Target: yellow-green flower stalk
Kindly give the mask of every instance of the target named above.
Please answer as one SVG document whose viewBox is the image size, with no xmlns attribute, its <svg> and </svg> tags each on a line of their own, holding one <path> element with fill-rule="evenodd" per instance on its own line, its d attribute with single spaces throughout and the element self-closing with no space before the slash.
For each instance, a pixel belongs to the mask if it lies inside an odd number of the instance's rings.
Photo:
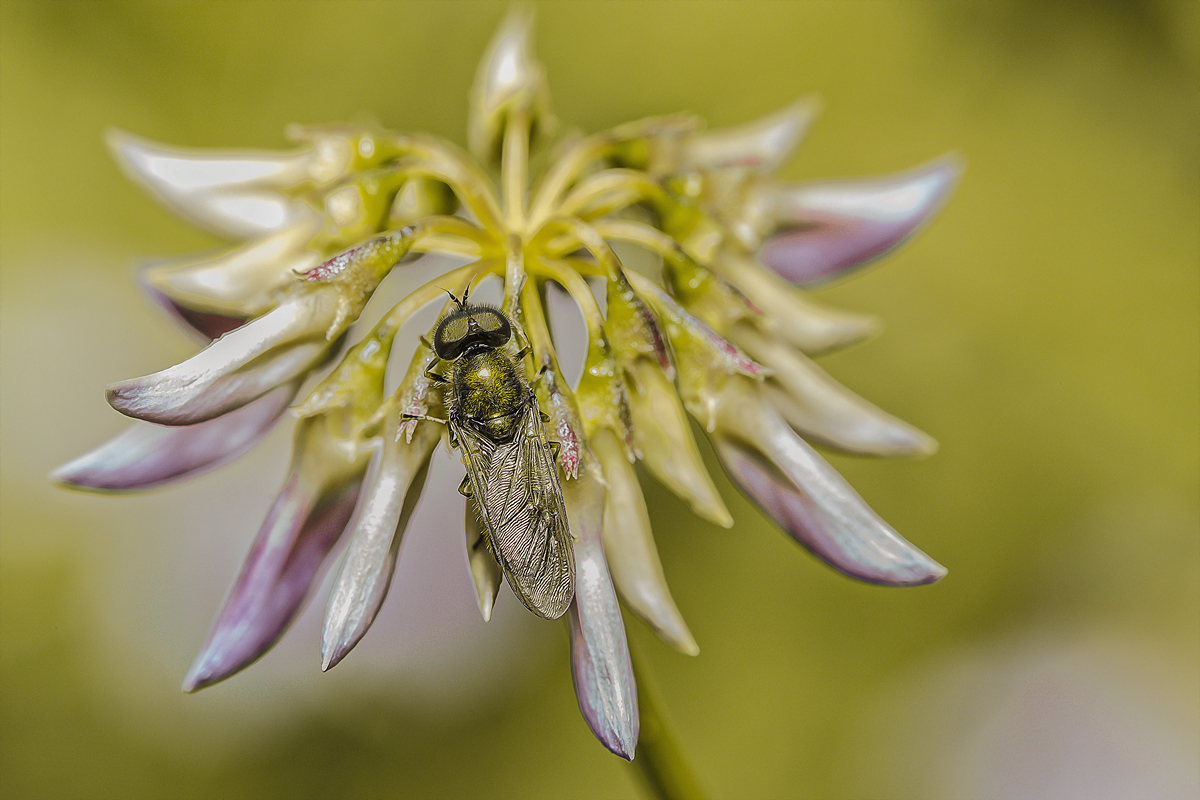
<svg viewBox="0 0 1200 800">
<path fill-rule="evenodd" d="M 821 307 L 800 289 L 878 257 L 909 237 L 945 201 L 959 170 L 951 158 L 893 177 L 855 182 L 784 185 L 772 177 L 812 124 L 818 105 L 807 98 L 746 127 L 712 131 L 688 114 L 645 120 L 587 136 L 569 133 L 557 141 L 544 70 L 532 55 L 532 18 L 521 10 L 501 24 L 470 93 L 469 152 L 434 137 L 347 126 L 292 127 L 296 149 L 282 153 L 186 151 L 114 131 L 108 145 L 129 176 L 176 214 L 235 243 L 221 254 L 152 265 L 139 275 L 147 290 L 208 346 L 178 365 L 108 387 L 108 401 L 135 426 L 54 473 L 57 480 L 73 488 L 119 492 L 150 488 L 222 464 L 254 445 L 332 360 L 338 361 L 296 406 L 294 453 L 284 486 L 183 685 L 189 692 L 225 679 L 258 658 L 280 638 L 322 576 L 339 541 L 346 551 L 327 604 L 321 652 L 323 670 L 340 662 L 366 633 L 385 598 L 408 521 L 421 494 L 431 454 L 446 437 L 439 359 L 425 336 L 396 391 L 386 394 L 384 378 L 398 327 L 424 305 L 463 296 L 485 280 L 502 284 L 501 310 L 516 332 L 504 349 L 528 378 L 555 454 L 574 554 L 575 594 L 568 613 L 575 685 L 583 717 L 608 749 L 632 760 L 639 736 L 638 699 L 618 596 L 669 645 L 693 656 L 700 650 L 668 588 L 634 465 L 638 462 L 704 519 L 727 528 L 734 523 L 699 456 L 689 415 L 712 442 L 730 477 L 791 536 L 837 569 L 862 580 L 899 586 L 937 581 L 946 571 L 885 524 L 807 442 L 876 455 L 925 455 L 936 449 L 932 439 L 848 391 L 815 365 L 810 357 L 865 339 L 879 330 L 876 318 Z M 357 323 L 376 287 L 425 253 L 448 254 L 459 265 L 409 293 L 364 336 Z M 583 375 L 574 386 L 564 376 L 547 319 L 545 291 L 552 282 L 577 304 L 588 333 Z M 468 511 L 464 539 L 482 617 L 489 620 L 503 575 L 478 519 Z M 645 249 L 654 268 L 629 269 L 612 246 Z M 445 527 L 455 529 L 461 516 L 446 514 Z"/>
</svg>

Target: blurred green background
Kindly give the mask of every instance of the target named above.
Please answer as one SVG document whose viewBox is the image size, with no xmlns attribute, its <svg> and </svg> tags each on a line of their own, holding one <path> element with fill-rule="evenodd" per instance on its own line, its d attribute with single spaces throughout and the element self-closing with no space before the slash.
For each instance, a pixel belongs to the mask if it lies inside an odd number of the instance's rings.
<svg viewBox="0 0 1200 800">
<path fill-rule="evenodd" d="M 941 440 L 941 452 L 922 462 L 829 458 L 885 519 L 951 570 L 939 585 L 897 591 L 849 581 L 793 545 L 719 479 L 738 524 L 729 532 L 695 521 L 673 497 L 647 486 L 666 576 L 702 650 L 696 659 L 675 654 L 627 614 L 627 625 L 702 783 L 714 798 L 1194 797 L 1200 789 L 1200 285 L 1200 156 L 1197 149 L 1200 34 L 1196 2 L 1011 2 L 557 2 L 538 4 L 537 45 L 561 120 L 588 131 L 647 115 L 692 109 L 716 127 L 753 119 L 815 90 L 826 110 L 783 175 L 794 180 L 886 175 L 956 150 L 968 166 L 959 190 L 930 228 L 877 266 L 816 294 L 828 304 L 880 314 L 889 324 L 881 338 L 821 361 L 838 380 Z M 427 500 L 376 628 L 342 666 L 320 674 L 317 635 L 323 595 L 276 651 L 235 679 L 191 697 L 177 687 L 286 469 L 287 430 L 223 471 L 147 497 L 99 498 L 54 490 L 46 472 L 125 427 L 101 397 L 104 383 L 158 370 L 194 348 L 141 296 L 131 277 L 138 262 L 217 246 L 155 205 L 119 174 L 101 142 L 108 125 L 181 146 L 285 148 L 284 125 L 362 119 L 465 141 L 466 90 L 505 4 L 492 2 L 3 2 L 0 23 L 0 256 L 3 276 L 0 589 L 0 796 L 17 798 L 640 797 L 635 773 L 595 742 L 575 707 L 563 628 L 535 621 L 505 593 L 490 625 L 478 619 L 462 559 L 459 523 Z M 458 467 L 442 456 L 433 478 L 453 491 Z"/>
</svg>

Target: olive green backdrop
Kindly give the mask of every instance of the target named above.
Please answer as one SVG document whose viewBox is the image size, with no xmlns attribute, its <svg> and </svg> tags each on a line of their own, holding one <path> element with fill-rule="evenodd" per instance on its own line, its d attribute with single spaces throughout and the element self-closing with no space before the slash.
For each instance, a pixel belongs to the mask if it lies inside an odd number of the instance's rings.
<svg viewBox="0 0 1200 800">
<path fill-rule="evenodd" d="M 839 576 L 778 533 L 720 479 L 737 523 L 729 532 L 699 522 L 653 484 L 646 489 L 668 580 L 702 650 L 696 659 L 675 654 L 630 617 L 627 626 L 703 784 L 715 798 L 902 798 L 1191 796 L 1200 784 L 1200 454 L 1197 425 L 1200 214 L 1197 102 L 1200 38 L 1195 2 L 1029 2 L 562 2 L 538 4 L 537 45 L 561 120 L 589 131 L 645 115 L 693 109 L 718 127 L 761 116 L 810 91 L 822 95 L 826 110 L 783 175 L 796 180 L 887 174 L 956 150 L 968 167 L 954 198 L 932 224 L 892 257 L 816 294 L 829 304 L 880 314 L 888 323 L 880 338 L 820 361 L 838 380 L 940 439 L 941 452 L 922 462 L 829 457 L 885 519 L 951 570 L 939 585 L 909 589 L 871 587 Z M 140 294 L 131 277 L 138 262 L 217 246 L 156 206 L 120 175 L 101 143 L 108 125 L 181 146 L 283 148 L 286 123 L 362 120 L 464 140 L 466 96 L 477 63 L 506 5 L 480 2 L 3 2 L 0 20 L 0 222 L 3 289 L 0 592 L 0 795 L 13 798 L 636 797 L 636 775 L 592 738 L 574 704 L 563 627 L 534 620 L 505 594 L 488 626 L 478 619 L 460 555 L 460 520 L 428 501 L 376 629 L 339 668 L 320 674 L 317 632 L 323 597 L 281 646 L 245 673 L 192 697 L 177 687 L 285 470 L 287 431 L 221 472 L 147 497 L 104 498 L 59 492 L 46 472 L 124 427 L 102 398 L 104 383 L 159 370 L 193 349 Z M 457 481 L 453 459 L 440 457 L 450 493 Z"/>
</svg>

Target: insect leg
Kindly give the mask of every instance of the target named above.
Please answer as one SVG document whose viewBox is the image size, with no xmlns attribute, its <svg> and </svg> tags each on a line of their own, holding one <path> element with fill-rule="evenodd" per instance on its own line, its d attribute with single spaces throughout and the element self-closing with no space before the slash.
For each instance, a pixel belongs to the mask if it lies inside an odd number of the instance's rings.
<svg viewBox="0 0 1200 800">
<path fill-rule="evenodd" d="M 448 424 L 447 420 L 434 417 L 427 415 L 415 415 L 405 413 L 401 415 L 401 419 L 424 420 L 432 421 L 443 424 Z"/>
<path fill-rule="evenodd" d="M 449 384 L 450 380 L 443 375 L 433 372 L 433 370 L 438 362 L 437 359 L 428 366 L 424 372 L 424 375 L 436 383 L 441 384 Z"/>
</svg>

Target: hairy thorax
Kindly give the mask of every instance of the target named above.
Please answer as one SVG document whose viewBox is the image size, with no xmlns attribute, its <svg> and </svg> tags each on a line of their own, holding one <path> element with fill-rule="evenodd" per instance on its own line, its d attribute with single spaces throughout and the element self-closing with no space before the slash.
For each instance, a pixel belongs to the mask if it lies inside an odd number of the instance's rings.
<svg viewBox="0 0 1200 800">
<path fill-rule="evenodd" d="M 472 427 L 494 442 L 505 442 L 511 440 L 521 422 L 521 413 L 529 399 L 529 391 L 517 365 L 503 352 L 494 348 L 481 348 L 473 352 L 468 352 L 454 362 L 452 413 L 459 424 Z"/>
</svg>

